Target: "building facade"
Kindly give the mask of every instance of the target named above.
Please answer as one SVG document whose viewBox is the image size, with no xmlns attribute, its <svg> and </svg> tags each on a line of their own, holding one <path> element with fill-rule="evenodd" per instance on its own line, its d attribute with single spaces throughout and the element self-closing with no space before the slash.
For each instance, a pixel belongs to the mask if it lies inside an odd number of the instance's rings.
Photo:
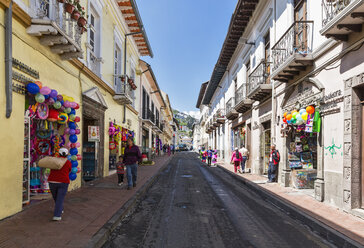
<svg viewBox="0 0 364 248">
<path fill-rule="evenodd" d="M 313 198 L 361 216 L 364 200 L 364 164 L 361 158 L 362 150 L 362 108 L 363 62 L 361 58 L 364 54 L 362 23 L 360 8 L 364 7 L 363 1 L 319 1 L 307 0 L 267 1 L 246 1 L 242 0 L 237 3 L 222 50 L 209 82 L 204 91 L 199 94 L 198 107 L 209 114 L 201 120 L 201 126 L 209 135 L 208 144 L 225 155 L 225 161 L 229 162 L 232 150 L 244 146 L 251 152 L 247 167 L 253 173 L 266 175 L 271 145 L 275 144 L 281 155 L 279 170 L 279 183 L 286 187 L 311 188 Z"/>
</svg>

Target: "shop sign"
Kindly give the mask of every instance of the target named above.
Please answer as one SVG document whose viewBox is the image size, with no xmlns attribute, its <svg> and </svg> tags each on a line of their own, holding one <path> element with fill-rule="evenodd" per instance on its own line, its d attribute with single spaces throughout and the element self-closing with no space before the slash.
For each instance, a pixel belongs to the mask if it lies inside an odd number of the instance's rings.
<svg viewBox="0 0 364 248">
<path fill-rule="evenodd" d="M 100 141 L 100 137 L 99 126 L 88 126 L 88 141 L 91 142 L 98 142 Z"/>
<path fill-rule="evenodd" d="M 321 116 L 330 115 L 330 114 L 339 113 L 341 110 L 340 106 L 337 104 L 344 101 L 344 97 L 342 95 L 342 91 L 340 90 L 337 91 L 333 92 L 325 96 L 321 99 L 320 112 Z"/>
</svg>

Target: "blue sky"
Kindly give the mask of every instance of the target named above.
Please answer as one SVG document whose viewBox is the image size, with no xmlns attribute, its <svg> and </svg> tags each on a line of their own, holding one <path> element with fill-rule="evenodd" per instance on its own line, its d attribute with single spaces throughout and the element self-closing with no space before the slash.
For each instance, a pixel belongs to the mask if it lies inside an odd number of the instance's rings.
<svg viewBox="0 0 364 248">
<path fill-rule="evenodd" d="M 209 80 L 220 51 L 227 32 L 231 16 L 236 6 L 237 0 L 186 0 L 182 1 L 178 0 L 137 0 L 138 7 L 154 54 L 154 58 L 143 57 L 152 67 L 161 89 L 169 95 L 171 101 L 172 107 L 181 111 L 197 111 L 195 107 L 201 83 Z"/>
</svg>

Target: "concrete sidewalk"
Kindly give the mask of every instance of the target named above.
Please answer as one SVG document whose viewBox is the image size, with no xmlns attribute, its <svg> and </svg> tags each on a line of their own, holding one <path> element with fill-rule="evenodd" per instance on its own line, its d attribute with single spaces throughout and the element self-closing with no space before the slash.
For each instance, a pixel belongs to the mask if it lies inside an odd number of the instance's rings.
<svg viewBox="0 0 364 248">
<path fill-rule="evenodd" d="M 242 174 L 235 174 L 248 182 L 255 184 L 262 190 L 263 190 L 293 206 L 298 210 L 325 224 L 335 230 L 360 243 L 364 245 L 364 220 L 347 213 L 337 208 L 316 200 L 304 190 L 300 190 L 281 186 L 277 183 L 266 183 L 268 177 L 252 174 Z M 219 166 L 233 173 L 234 173 L 234 165 L 226 163 L 222 161 L 218 161 Z"/>
<path fill-rule="evenodd" d="M 159 172 L 159 171 L 173 156 L 169 157 L 165 156 L 155 158 L 155 165 L 151 166 L 139 166 L 138 173 L 137 187 L 131 190 L 126 190 L 126 178 L 122 187 L 117 186 L 117 178 L 116 174 L 110 176 L 102 179 L 93 181 L 78 189 L 67 194 L 64 206 L 64 213 L 60 222 L 55 222 L 51 221 L 54 205 L 53 200 L 47 200 L 29 208 L 11 217 L 0 222 L 0 247 L 35 247 L 39 248 L 46 247 L 84 247 L 98 230 L 131 198 L 153 177 Z"/>
</svg>

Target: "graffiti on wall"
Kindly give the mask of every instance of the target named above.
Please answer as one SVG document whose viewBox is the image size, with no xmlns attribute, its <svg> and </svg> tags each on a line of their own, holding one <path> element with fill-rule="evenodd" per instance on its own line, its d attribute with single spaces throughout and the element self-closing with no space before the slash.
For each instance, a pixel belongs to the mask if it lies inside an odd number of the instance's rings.
<svg viewBox="0 0 364 248">
<path fill-rule="evenodd" d="M 326 151 L 325 154 L 326 155 L 331 155 L 332 158 L 334 158 L 334 155 L 338 154 L 338 152 L 339 154 L 342 147 L 342 145 L 338 146 L 335 144 L 334 137 L 332 140 L 332 144 L 330 146 L 324 147 Z M 343 155 L 342 151 L 341 153 L 341 157 Z"/>
</svg>

